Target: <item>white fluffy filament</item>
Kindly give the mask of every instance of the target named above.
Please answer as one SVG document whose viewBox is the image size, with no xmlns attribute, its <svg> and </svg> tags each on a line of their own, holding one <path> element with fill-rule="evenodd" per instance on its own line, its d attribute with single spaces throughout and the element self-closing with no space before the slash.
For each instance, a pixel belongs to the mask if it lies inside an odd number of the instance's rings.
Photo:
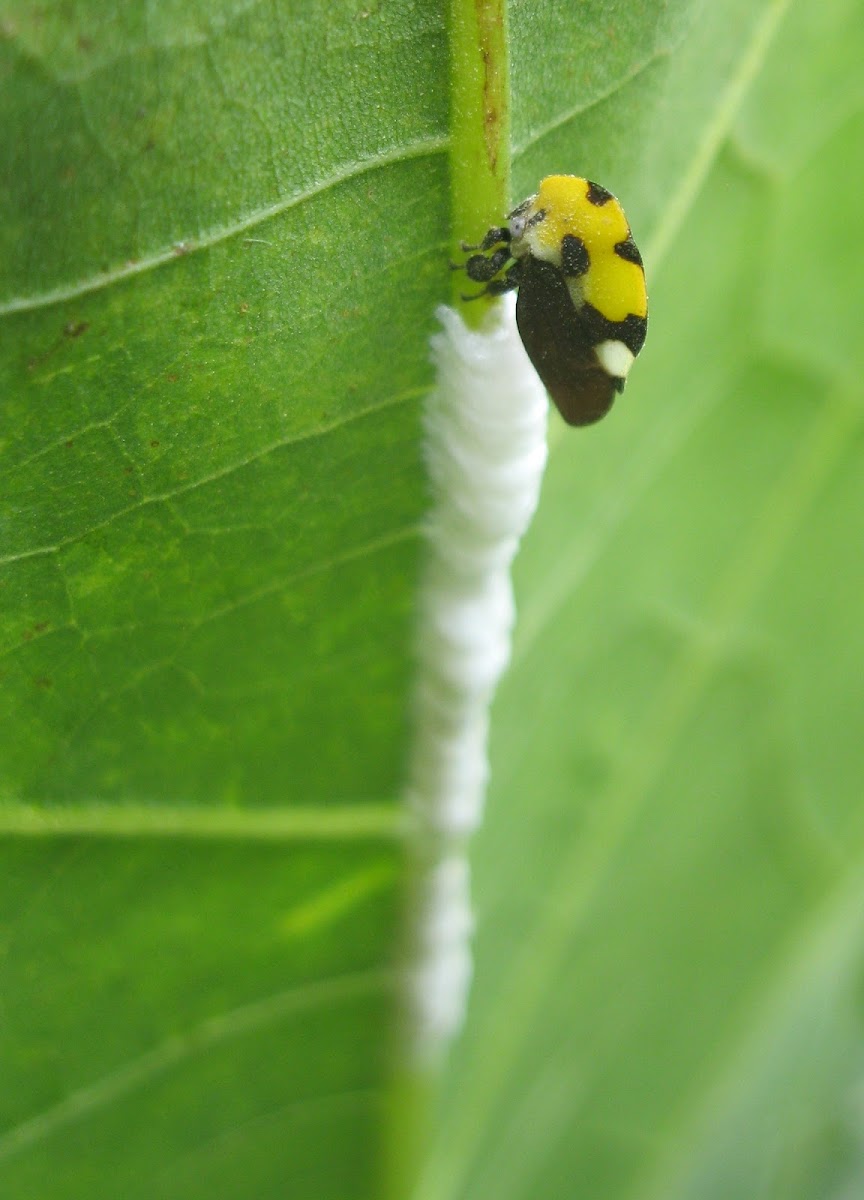
<svg viewBox="0 0 864 1200">
<path fill-rule="evenodd" d="M 524 351 L 515 326 L 513 296 L 496 305 L 480 332 L 469 330 L 454 309 L 437 310 L 444 330 L 431 339 L 438 376 L 425 413 L 425 454 L 434 497 L 427 525 L 428 556 L 420 599 L 414 741 L 407 788 L 408 802 L 419 827 L 418 848 L 419 873 L 415 928 L 419 962 L 413 974 L 411 1013 L 415 1048 L 425 1060 L 442 1049 L 462 1024 L 471 972 L 470 940 L 472 928 L 466 839 L 480 822 L 488 774 L 487 745 L 490 706 L 498 682 L 509 661 L 514 610 L 510 570 L 517 547 L 535 512 L 546 458 L 547 398 Z"/>
</svg>

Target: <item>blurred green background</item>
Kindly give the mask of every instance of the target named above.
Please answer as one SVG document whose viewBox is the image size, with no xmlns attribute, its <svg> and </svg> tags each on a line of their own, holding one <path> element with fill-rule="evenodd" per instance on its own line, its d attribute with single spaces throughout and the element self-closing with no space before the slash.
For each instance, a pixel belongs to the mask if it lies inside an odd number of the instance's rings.
<svg viewBox="0 0 864 1200">
<path fill-rule="evenodd" d="M 6 1199 L 355 1200 L 380 1196 L 404 872 L 397 817 L 409 732 L 410 651 L 426 495 L 418 429 L 435 305 L 448 295 L 447 20 L 442 7 L 401 2 L 152 3 L 134 8 L 11 1 L 0 16 L 0 1025 L 0 1193 Z M 515 202 L 553 170 L 589 175 L 621 196 L 648 267 L 652 319 L 646 348 L 608 421 L 583 434 L 550 422 L 551 455 L 539 512 L 518 560 L 515 659 L 494 706 L 487 822 L 473 845 L 476 967 L 467 1028 L 449 1057 L 416 1193 L 423 1200 L 850 1200 L 864 1191 L 864 1033 L 862 1029 L 864 690 L 861 280 L 864 276 L 864 10 L 860 1 L 610 3 L 514 0 L 510 7 Z"/>
</svg>

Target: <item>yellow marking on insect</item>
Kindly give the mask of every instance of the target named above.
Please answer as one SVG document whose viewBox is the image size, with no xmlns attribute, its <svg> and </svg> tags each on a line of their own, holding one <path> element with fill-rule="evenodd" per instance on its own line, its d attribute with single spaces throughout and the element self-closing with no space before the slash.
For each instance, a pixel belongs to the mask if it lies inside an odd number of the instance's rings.
<svg viewBox="0 0 864 1200">
<path fill-rule="evenodd" d="M 587 273 L 574 282 L 574 301 L 581 299 L 590 303 L 611 321 L 622 321 L 631 313 L 640 317 L 647 316 L 647 293 L 643 269 L 636 263 L 623 259 L 613 248 L 630 237 L 630 228 L 620 203 L 613 195 L 602 206 L 589 201 L 590 183 L 581 177 L 558 175 L 544 178 L 529 213 L 545 211 L 544 219 L 528 230 L 527 238 L 535 254 L 557 265 L 561 264 L 561 247 L 564 237 L 569 234 L 580 238 L 588 251 L 590 265 Z"/>
</svg>

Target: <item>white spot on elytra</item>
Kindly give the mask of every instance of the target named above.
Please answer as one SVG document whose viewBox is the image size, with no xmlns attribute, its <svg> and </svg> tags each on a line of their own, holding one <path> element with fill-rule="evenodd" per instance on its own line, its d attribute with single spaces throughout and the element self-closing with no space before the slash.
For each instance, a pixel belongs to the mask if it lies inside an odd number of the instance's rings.
<svg viewBox="0 0 864 1200">
<path fill-rule="evenodd" d="M 625 379 L 634 361 L 634 355 L 624 343 L 618 340 L 608 340 L 598 344 L 595 348 L 596 355 L 601 365 L 608 374 L 618 378 Z"/>
</svg>

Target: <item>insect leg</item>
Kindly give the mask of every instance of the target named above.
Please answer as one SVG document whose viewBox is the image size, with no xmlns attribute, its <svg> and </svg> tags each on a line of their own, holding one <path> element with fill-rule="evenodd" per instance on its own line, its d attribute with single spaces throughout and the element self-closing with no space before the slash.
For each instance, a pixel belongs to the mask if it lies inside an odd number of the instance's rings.
<svg viewBox="0 0 864 1200">
<path fill-rule="evenodd" d="M 495 296 L 504 294 L 509 291 L 516 289 L 520 285 L 522 270 L 522 260 L 515 261 L 501 279 L 490 279 L 486 282 L 486 286 L 478 293 L 472 296 L 463 295 L 462 299 L 466 301 L 477 299 L 485 295 L 491 295 Z M 482 280 L 475 280 L 481 283 Z"/>
<path fill-rule="evenodd" d="M 511 258 L 509 247 L 504 246 L 487 256 L 483 254 L 474 254 L 467 260 L 465 267 L 468 277 L 475 282 L 487 283 L 497 275 Z"/>
<path fill-rule="evenodd" d="M 509 244 L 512 237 L 508 226 L 502 227 L 493 227 L 489 229 L 480 243 L 475 245 L 464 242 L 461 243 L 461 249 L 465 252 L 480 250 L 481 251 L 487 251 L 502 243 Z"/>
</svg>

